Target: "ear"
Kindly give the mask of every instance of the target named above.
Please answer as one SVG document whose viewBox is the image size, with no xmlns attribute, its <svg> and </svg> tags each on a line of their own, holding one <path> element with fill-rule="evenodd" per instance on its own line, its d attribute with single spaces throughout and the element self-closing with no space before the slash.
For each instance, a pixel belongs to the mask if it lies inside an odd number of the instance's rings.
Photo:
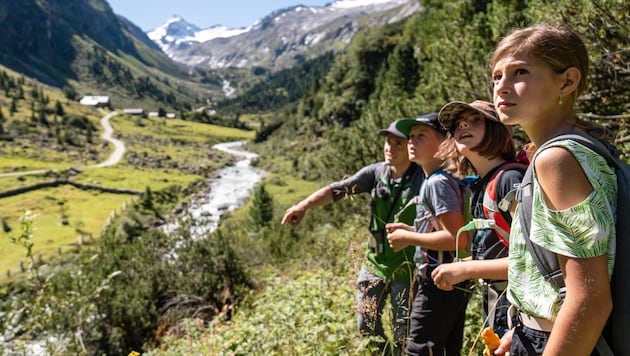
<svg viewBox="0 0 630 356">
<path fill-rule="evenodd" d="M 581 78 L 581 72 L 575 67 L 570 67 L 562 74 L 563 78 L 563 81 L 561 89 L 561 95 L 564 96 L 568 95 L 574 92 L 577 88 L 580 82 Z"/>
</svg>

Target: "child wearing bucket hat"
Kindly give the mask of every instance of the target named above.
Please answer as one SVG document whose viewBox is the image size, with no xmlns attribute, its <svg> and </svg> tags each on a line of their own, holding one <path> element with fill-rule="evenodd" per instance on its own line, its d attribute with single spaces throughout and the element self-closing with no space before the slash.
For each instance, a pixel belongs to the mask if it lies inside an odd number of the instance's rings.
<svg viewBox="0 0 630 356">
<path fill-rule="evenodd" d="M 492 103 L 480 100 L 469 103 L 456 101 L 446 104 L 439 113 L 439 120 L 449 132 L 449 136 L 440 149 L 439 156 L 448 162 L 447 169 L 457 177 L 476 176 L 469 186 L 471 190 L 470 209 L 473 220 L 467 225 L 472 231 L 470 251 L 472 259 L 465 261 L 439 266 L 433 273 L 433 278 L 438 281 L 441 288 L 450 289 L 452 285 L 468 279 L 481 279 L 484 326 L 492 326 L 495 332 L 501 336 L 508 330 L 508 312 L 509 304 L 505 292 L 507 285 L 507 262 L 510 226 L 515 205 L 512 195 L 522 179 L 526 166 L 517 162 L 510 128 L 501 123 Z M 500 204 L 506 196 L 509 204 L 499 209 Z"/>
</svg>

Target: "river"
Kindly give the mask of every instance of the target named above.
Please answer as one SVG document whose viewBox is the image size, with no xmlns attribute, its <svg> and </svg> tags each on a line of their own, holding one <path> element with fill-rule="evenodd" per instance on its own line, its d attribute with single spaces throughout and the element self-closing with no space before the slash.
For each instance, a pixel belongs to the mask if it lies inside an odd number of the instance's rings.
<svg viewBox="0 0 630 356">
<path fill-rule="evenodd" d="M 244 150 L 245 141 L 236 141 L 214 145 L 213 148 L 233 155 L 238 158 L 236 164 L 220 169 L 218 177 L 211 182 L 209 191 L 200 198 L 190 202 L 183 215 L 192 218 L 191 234 L 196 237 L 205 236 L 217 228 L 221 218 L 226 212 L 230 212 L 242 206 L 252 193 L 254 186 L 265 177 L 267 173 L 252 166 L 252 160 L 256 158 L 257 154 Z M 177 228 L 178 223 L 166 225 L 163 230 L 167 232 Z"/>
</svg>

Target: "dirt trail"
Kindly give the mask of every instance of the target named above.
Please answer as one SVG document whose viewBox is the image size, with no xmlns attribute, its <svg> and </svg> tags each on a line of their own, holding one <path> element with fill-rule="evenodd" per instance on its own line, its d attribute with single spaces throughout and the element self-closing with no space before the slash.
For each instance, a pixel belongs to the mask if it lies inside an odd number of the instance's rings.
<svg viewBox="0 0 630 356">
<path fill-rule="evenodd" d="M 108 121 L 118 113 L 114 111 L 107 114 L 101 118 L 101 124 L 104 128 L 104 132 L 102 138 L 114 145 L 114 151 L 107 160 L 95 165 L 89 166 L 86 168 L 100 168 L 113 165 L 119 162 L 123 157 L 125 150 L 124 143 L 112 137 L 113 129 Z M 37 170 L 18 172 L 4 173 L 0 173 L 0 177 L 18 176 L 40 174 L 46 173 L 49 170 L 43 169 Z"/>
<path fill-rule="evenodd" d="M 101 119 L 101 124 L 104 128 L 104 132 L 102 136 L 103 139 L 113 144 L 114 146 L 114 151 L 111 155 L 107 160 L 96 165 L 91 166 L 88 168 L 100 168 L 110 166 L 115 164 L 119 162 L 123 156 L 125 151 L 125 147 L 123 142 L 112 137 L 113 129 L 109 122 L 110 118 L 116 115 L 116 112 L 110 112 Z"/>
</svg>

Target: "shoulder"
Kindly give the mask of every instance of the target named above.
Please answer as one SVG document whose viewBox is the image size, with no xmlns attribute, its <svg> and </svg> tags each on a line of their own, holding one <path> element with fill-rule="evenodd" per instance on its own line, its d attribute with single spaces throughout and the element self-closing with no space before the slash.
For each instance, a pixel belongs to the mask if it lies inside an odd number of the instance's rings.
<svg viewBox="0 0 630 356">
<path fill-rule="evenodd" d="M 355 174 L 355 176 L 366 175 L 377 176 L 386 175 L 389 171 L 389 166 L 384 163 L 386 162 L 377 162 L 375 163 L 369 164 L 363 167 L 358 171 Z"/>
<path fill-rule="evenodd" d="M 440 190 L 457 188 L 459 191 L 464 185 L 457 179 L 447 172 L 443 171 L 437 174 L 433 174 L 428 177 L 425 183 L 434 190 Z"/>
<path fill-rule="evenodd" d="M 495 186 L 504 187 L 512 189 L 515 184 L 519 184 L 522 180 L 527 169 L 527 165 L 520 163 L 516 162 L 512 162 L 503 167 L 496 173 Z"/>
<path fill-rule="evenodd" d="M 582 166 L 572 152 L 566 145 L 555 145 L 538 152 L 533 162 L 536 179 L 545 196 L 550 208 L 558 210 L 570 208 L 587 197 L 593 189 Z"/>
<path fill-rule="evenodd" d="M 579 163 L 576 158 L 567 147 L 563 146 L 555 145 L 545 149 L 537 154 L 533 163 L 537 178 L 540 180 L 545 180 L 545 178 L 555 177 L 578 178 L 583 175 L 583 171 Z"/>
</svg>

